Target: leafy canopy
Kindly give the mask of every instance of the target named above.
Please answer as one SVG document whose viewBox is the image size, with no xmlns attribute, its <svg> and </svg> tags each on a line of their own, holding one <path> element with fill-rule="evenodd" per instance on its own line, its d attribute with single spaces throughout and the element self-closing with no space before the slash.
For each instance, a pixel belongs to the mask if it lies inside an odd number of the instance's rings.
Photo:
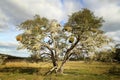
<svg viewBox="0 0 120 80">
<path fill-rule="evenodd" d="M 104 21 L 101 16 L 100 18 L 95 16 L 91 11 L 87 9 L 83 9 L 83 10 L 76 12 L 69 16 L 68 22 L 65 24 L 63 30 L 59 23 L 55 20 L 48 20 L 48 19 L 43 17 L 43 18 L 37 15 L 31 20 L 27 20 L 19 25 L 19 29 L 25 31 L 21 34 L 20 34 L 16 37 L 17 41 L 19 41 L 21 45 L 19 48 L 19 49 L 23 48 L 27 49 L 33 53 L 46 53 L 52 55 L 49 53 L 53 52 L 54 54 L 54 56 L 58 56 L 60 54 L 64 54 L 62 53 L 68 54 L 68 52 L 72 53 L 72 51 L 77 51 L 77 53 L 81 53 L 79 52 L 84 49 L 89 51 L 91 52 L 95 52 L 96 48 L 100 48 L 104 45 L 108 44 L 108 43 L 110 40 L 104 34 L 102 30 L 100 30 L 101 26 Z"/>
</svg>

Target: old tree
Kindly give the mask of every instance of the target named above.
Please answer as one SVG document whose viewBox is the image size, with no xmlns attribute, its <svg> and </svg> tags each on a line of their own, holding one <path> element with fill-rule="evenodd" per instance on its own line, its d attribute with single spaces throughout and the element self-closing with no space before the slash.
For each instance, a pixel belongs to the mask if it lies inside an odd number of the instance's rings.
<svg viewBox="0 0 120 80">
<path fill-rule="evenodd" d="M 81 50 L 86 50 L 89 52 L 95 52 L 97 48 L 101 48 L 104 44 L 105 46 L 109 41 L 109 40 L 100 29 L 104 20 L 101 18 L 94 16 L 93 12 L 87 9 L 83 9 L 83 10 L 76 12 L 69 16 L 68 22 L 62 27 L 60 25 L 56 20 L 48 20 L 47 18 L 41 17 L 37 15 L 32 19 L 31 20 L 27 20 L 20 24 L 18 27 L 20 30 L 23 30 L 23 33 L 18 35 L 16 38 L 19 42 L 20 44 L 19 49 L 26 49 L 32 53 L 37 55 L 37 57 L 42 57 L 40 56 L 45 55 L 49 56 L 52 62 L 53 66 L 50 71 L 47 72 L 46 75 L 50 74 L 53 72 L 59 73 L 63 73 L 63 66 L 72 54 L 79 54 L 83 51 Z M 62 63 L 58 65 L 58 61 L 60 58 L 64 58 L 62 59 Z"/>
</svg>

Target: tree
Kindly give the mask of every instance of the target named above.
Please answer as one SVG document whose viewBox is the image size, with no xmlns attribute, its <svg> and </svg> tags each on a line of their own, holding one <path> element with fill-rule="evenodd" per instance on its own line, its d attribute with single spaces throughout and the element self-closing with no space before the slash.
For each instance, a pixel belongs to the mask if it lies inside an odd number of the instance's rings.
<svg viewBox="0 0 120 80">
<path fill-rule="evenodd" d="M 97 56 L 97 60 L 104 62 L 113 62 L 114 60 L 115 54 L 115 50 L 116 49 L 112 48 L 108 50 L 104 50 L 100 52 Z"/>
<path fill-rule="evenodd" d="M 104 22 L 102 18 L 96 17 L 94 15 L 91 11 L 87 9 L 84 9 L 80 11 L 74 13 L 70 16 L 69 17 L 68 21 L 65 25 L 63 29 L 62 28 L 59 23 L 55 20 L 51 20 L 51 21 L 46 18 L 43 18 L 37 15 L 31 20 L 27 20 L 19 25 L 18 29 L 25 31 L 21 34 L 20 34 L 16 37 L 17 41 L 19 41 L 21 45 L 21 47 L 19 47 L 19 49 L 23 49 L 24 48 L 33 53 L 33 54 L 37 54 L 39 56 L 45 55 L 50 56 L 51 59 L 53 64 L 53 68 L 45 74 L 47 75 L 50 74 L 55 71 L 57 73 L 63 73 L 63 66 L 72 54 L 76 53 L 80 53 L 82 50 L 86 50 L 91 52 L 95 52 L 96 51 L 95 49 L 99 47 L 99 48 L 108 43 L 109 41 L 109 40 L 100 29 L 100 26 L 101 28 L 103 22 Z M 62 54 L 63 59 L 61 64 L 59 66 L 58 63 L 58 59 Z"/>
</svg>

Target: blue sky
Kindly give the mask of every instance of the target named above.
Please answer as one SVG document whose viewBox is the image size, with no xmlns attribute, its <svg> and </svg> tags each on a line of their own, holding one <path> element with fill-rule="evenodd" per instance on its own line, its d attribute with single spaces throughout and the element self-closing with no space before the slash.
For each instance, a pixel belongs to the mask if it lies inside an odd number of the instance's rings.
<svg viewBox="0 0 120 80">
<path fill-rule="evenodd" d="M 21 51 L 16 50 L 17 45 L 18 47 L 18 43 L 15 39 L 15 36 L 22 32 L 16 28 L 17 26 L 15 25 L 17 25 L 24 21 L 28 19 L 30 19 L 36 14 L 38 14 L 43 17 L 47 17 L 49 19 L 56 19 L 62 24 L 67 21 L 69 15 L 76 11 L 77 11 L 83 8 L 87 8 L 91 10 L 95 13 L 96 16 L 101 16 L 104 18 L 105 22 L 102 29 L 106 32 L 106 35 L 113 38 L 116 42 L 120 42 L 120 4 L 120 0 L 0 0 L 0 53 L 9 54 L 19 56 L 27 56 L 29 55 L 27 51 L 25 50 L 19 50 Z"/>
</svg>

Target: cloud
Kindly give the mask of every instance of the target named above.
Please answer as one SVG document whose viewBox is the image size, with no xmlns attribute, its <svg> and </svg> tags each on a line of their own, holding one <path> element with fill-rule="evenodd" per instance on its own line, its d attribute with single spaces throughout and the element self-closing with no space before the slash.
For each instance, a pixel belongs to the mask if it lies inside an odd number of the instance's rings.
<svg viewBox="0 0 120 80">
<path fill-rule="evenodd" d="M 28 54 L 27 50 L 18 50 L 16 49 L 18 45 L 17 43 L 11 42 L 4 42 L 0 41 L 0 53 L 5 54 L 13 55 L 14 56 L 27 57 L 31 55 L 29 54 Z"/>
<path fill-rule="evenodd" d="M 75 1 L 71 0 L 64 0 L 62 5 L 63 5 L 62 13 L 63 12 L 64 13 L 63 17 L 65 17 L 62 19 L 67 21 L 68 17 L 68 15 L 70 15 L 75 12 L 80 10 L 82 7 L 82 5 L 79 0 L 73 0 Z"/>
<path fill-rule="evenodd" d="M 120 30 L 119 30 L 115 32 L 114 31 L 112 32 L 107 32 L 106 35 L 112 38 L 116 43 L 120 43 Z"/>
<path fill-rule="evenodd" d="M 48 18 L 54 18 L 60 20 L 62 16 L 62 8 L 61 10 L 62 6 L 62 3 L 61 5 L 60 0 L 51 0 L 53 1 L 49 0 L 25 0 L 21 2 L 20 0 L 11 0 L 11 3 L 16 4 L 16 6 L 20 7 L 21 8 L 25 11 L 32 15 L 39 14 L 42 16 L 44 16 Z"/>
<path fill-rule="evenodd" d="M 12 50 L 9 48 L 0 48 L 0 53 L 3 54 L 8 54 L 13 56 L 26 57 L 30 56 L 30 54 L 27 54 L 29 53 L 25 50 L 23 50 L 17 51 L 16 49 L 12 49 Z"/>
<path fill-rule="evenodd" d="M 9 19 L 2 11 L 0 8 L 0 32 L 3 31 L 4 31 L 4 30 L 8 25 L 6 23 Z"/>
<path fill-rule="evenodd" d="M 96 14 L 101 15 L 99 16 L 103 16 L 103 18 L 104 18 L 106 22 L 105 21 L 104 28 L 102 28 L 106 31 L 115 31 L 119 29 L 120 29 L 119 24 L 120 26 L 120 21 L 119 23 L 120 19 L 120 14 L 119 16 L 120 12 L 120 6 L 119 6 L 116 4 L 107 4 L 109 5 L 105 4 L 107 5 L 103 7 L 98 10 L 96 10 Z"/>
<path fill-rule="evenodd" d="M 56 19 L 60 22 L 64 20 L 67 20 L 69 14 L 73 13 L 74 12 L 79 10 L 82 6 L 82 4 L 80 4 L 79 0 L 52 0 L 53 1 L 49 0 L 23 0 L 25 1 L 17 0 L 1 0 L 0 3 L 0 14 L 4 14 L 4 16 L 1 20 L 0 18 L 0 22 L 2 22 L 2 19 L 4 24 L 7 24 L 8 27 L 9 25 L 10 24 L 17 25 L 24 21 L 24 20 L 32 18 L 35 14 L 38 14 L 43 17 L 47 17 L 49 19 Z M 0 23 L 0 26 L 5 26 L 6 25 L 1 25 Z M 6 19 L 5 22 L 3 19 Z M 0 27 L 2 28 L 4 27 Z M 1 18 L 1 15 L 0 17 Z"/>
<path fill-rule="evenodd" d="M 18 24 L 29 17 L 30 16 L 27 12 L 22 10 L 21 8 L 14 4 L 9 1 L 11 0 L 1 0 L 0 3 L 0 23 L 3 23 L 1 24 L 0 25 L 0 30 L 6 31 L 6 30 L 11 28 L 8 26 L 12 25 L 16 26 Z"/>
<path fill-rule="evenodd" d="M 84 0 L 83 3 L 84 1 L 84 7 L 91 9 L 94 13 L 96 15 L 100 17 L 104 17 L 102 18 L 105 20 L 105 24 L 104 22 L 102 29 L 106 32 L 106 35 L 112 38 L 116 43 L 120 43 L 120 21 L 119 23 L 120 19 L 120 1 L 118 0 L 87 0 L 89 1 Z"/>
<path fill-rule="evenodd" d="M 16 48 L 18 44 L 19 43 L 10 42 L 6 42 L 0 41 L 0 48 Z"/>
<path fill-rule="evenodd" d="M 101 17 L 102 16 L 105 21 L 105 22 L 102 29 L 103 29 L 103 30 L 108 32 L 109 31 L 115 31 L 119 29 L 120 29 L 119 24 L 120 26 L 119 20 L 120 22 L 120 14 L 119 16 L 120 12 L 120 1 L 118 0 L 91 0 L 87 1 L 84 1 L 85 5 L 85 7 L 89 8 L 96 13 L 94 14 Z"/>
<path fill-rule="evenodd" d="M 74 12 L 79 10 L 84 7 L 87 8 L 91 9 L 91 10 L 96 13 L 94 14 L 101 17 L 102 16 L 105 20 L 106 21 L 103 26 L 105 27 L 101 28 L 105 31 L 115 31 L 119 29 L 120 29 L 119 27 L 120 23 L 119 24 L 120 18 L 120 1 L 118 0 L 88 0 L 90 1 L 82 0 L 49 0 L 23 0 L 25 1 L 17 0 L 1 0 L 0 3 L 0 32 L 9 26 L 9 24 L 17 25 L 24 21 L 24 20 L 32 18 L 35 14 L 38 14 L 43 17 L 46 17 L 50 19 L 57 19 L 59 22 L 63 21 L 67 21 L 68 15 L 72 14 Z"/>
</svg>

